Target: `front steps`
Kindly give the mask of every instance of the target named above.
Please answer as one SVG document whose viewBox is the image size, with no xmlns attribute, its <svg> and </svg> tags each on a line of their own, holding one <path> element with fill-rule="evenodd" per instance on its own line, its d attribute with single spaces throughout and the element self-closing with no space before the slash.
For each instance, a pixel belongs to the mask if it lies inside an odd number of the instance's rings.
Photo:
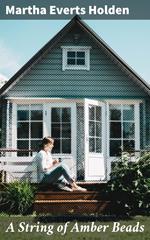
<svg viewBox="0 0 150 240">
<path fill-rule="evenodd" d="M 110 205 L 110 201 L 104 198 L 103 194 L 102 193 L 102 188 L 103 190 L 105 184 L 95 183 L 78 183 L 79 185 L 87 188 L 89 190 L 86 192 L 81 192 L 77 191 L 75 192 L 57 191 L 53 189 L 49 189 L 51 188 L 49 186 L 47 190 L 40 189 L 36 194 L 34 205 L 34 210 L 37 214 L 42 213 L 49 214 L 47 213 L 58 214 L 69 214 L 73 213 L 75 214 L 88 213 L 86 214 L 93 213 L 104 213 L 106 210 Z"/>
<path fill-rule="evenodd" d="M 36 200 L 89 200 L 100 199 L 100 193 L 96 191 L 78 192 L 80 191 L 72 192 L 59 191 L 55 192 L 57 191 L 47 191 L 45 192 L 38 192 L 36 195 L 35 201 Z"/>
</svg>

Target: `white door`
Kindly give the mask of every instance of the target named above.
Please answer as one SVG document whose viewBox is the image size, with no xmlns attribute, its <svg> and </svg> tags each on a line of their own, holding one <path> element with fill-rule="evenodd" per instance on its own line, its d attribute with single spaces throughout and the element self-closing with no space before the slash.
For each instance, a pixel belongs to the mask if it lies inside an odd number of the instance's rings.
<svg viewBox="0 0 150 240">
<path fill-rule="evenodd" d="M 105 178 L 105 163 L 104 159 L 105 151 L 105 107 L 104 103 L 95 100 L 85 99 L 84 105 L 85 113 L 84 126 L 85 124 L 85 180 L 88 181 L 97 181 L 104 180 Z"/>
</svg>

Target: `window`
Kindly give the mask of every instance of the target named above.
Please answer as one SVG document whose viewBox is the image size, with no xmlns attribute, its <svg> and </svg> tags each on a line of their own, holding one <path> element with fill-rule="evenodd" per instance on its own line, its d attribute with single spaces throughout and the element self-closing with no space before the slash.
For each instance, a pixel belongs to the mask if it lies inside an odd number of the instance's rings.
<svg viewBox="0 0 150 240">
<path fill-rule="evenodd" d="M 53 149 L 53 153 L 71 153 L 71 108 L 63 107 L 64 108 L 56 107 L 52 107 L 51 110 L 51 135 L 55 140 L 54 148 Z"/>
<path fill-rule="evenodd" d="M 20 149 L 24 149 L 28 150 L 31 149 L 37 151 L 40 143 L 42 139 L 43 135 L 43 116 L 42 105 L 18 105 L 17 110 L 17 148 Z M 29 152 L 21 151 L 19 153 L 18 151 L 18 156 L 27 156 L 31 155 Z"/>
<path fill-rule="evenodd" d="M 85 64 L 85 51 L 67 51 L 67 65 L 69 66 L 73 65 L 74 66 L 78 65 L 76 66 L 84 66 Z"/>
<path fill-rule="evenodd" d="M 63 56 L 62 67 L 63 70 L 69 69 L 76 70 L 89 70 L 90 68 L 90 55 L 89 50 L 90 52 L 90 47 L 62 47 L 63 54 L 61 55 Z"/>
<path fill-rule="evenodd" d="M 109 108 L 109 123 L 110 137 L 109 135 L 110 140 L 108 141 L 110 141 L 109 146 L 110 144 L 110 156 L 121 156 L 121 152 L 124 151 L 134 151 L 135 149 L 135 118 L 134 109 L 135 109 L 134 105 L 110 105 Z"/>
<path fill-rule="evenodd" d="M 99 106 L 94 106 L 90 105 L 89 108 L 89 152 L 100 153 L 102 152 L 102 132 L 101 127 L 102 129 L 101 116 L 101 107 Z"/>
</svg>

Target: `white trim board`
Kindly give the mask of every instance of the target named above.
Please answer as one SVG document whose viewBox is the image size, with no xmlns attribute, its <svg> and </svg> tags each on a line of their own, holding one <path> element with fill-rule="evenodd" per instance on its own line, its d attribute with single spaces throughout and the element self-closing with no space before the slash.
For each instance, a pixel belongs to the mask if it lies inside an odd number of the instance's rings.
<svg viewBox="0 0 150 240">
<path fill-rule="evenodd" d="M 8 98 L 6 99 L 13 103 L 20 104 L 38 104 L 53 103 L 75 103 L 73 102 L 79 103 L 83 103 L 84 99 L 73 99 L 67 98 L 69 99 L 65 98 L 33 98 L 35 97 L 27 98 L 18 97 L 14 98 Z"/>
<path fill-rule="evenodd" d="M 105 102 L 109 104 L 132 104 L 139 103 L 143 103 L 143 100 L 139 99 L 111 99 L 107 100 L 106 98 Z"/>
</svg>

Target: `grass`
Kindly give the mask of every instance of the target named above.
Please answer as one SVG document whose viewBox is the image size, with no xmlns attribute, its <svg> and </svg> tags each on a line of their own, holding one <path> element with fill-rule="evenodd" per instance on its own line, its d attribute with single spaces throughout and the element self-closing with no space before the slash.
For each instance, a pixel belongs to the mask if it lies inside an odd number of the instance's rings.
<svg viewBox="0 0 150 240">
<path fill-rule="evenodd" d="M 150 240 L 150 226 L 149 228 L 150 217 L 141 216 L 137 216 L 131 219 L 127 220 L 121 220 L 105 221 L 95 220 L 86 221 L 66 219 L 62 217 L 60 218 L 48 217 L 44 217 L 38 218 L 34 216 L 9 216 L 5 215 L 0 217 L 0 239 L 5 240 L 27 240 L 25 239 L 32 240 L 36 239 L 43 240 L 50 239 L 59 240 L 63 239 L 64 240 L 109 240 Z M 123 225 L 127 226 L 132 225 L 129 228 L 132 226 L 132 228 L 139 222 L 140 225 L 144 225 L 144 232 L 120 232 L 120 231 L 116 233 L 111 231 L 114 223 L 115 222 L 119 222 L 121 227 Z M 28 225 L 30 226 L 32 225 L 39 226 L 39 230 L 43 224 L 48 232 L 48 226 L 52 226 L 52 234 L 48 236 L 46 232 L 36 232 L 34 229 L 33 232 L 17 232 L 22 228 L 18 226 L 23 221 L 23 227 Z M 96 231 L 92 233 L 89 227 L 90 232 L 76 232 L 77 227 L 75 231 L 75 226 L 78 226 L 79 230 L 80 230 L 81 225 L 85 227 L 91 226 L 92 222 L 97 226 L 101 225 L 104 226 L 109 225 L 105 232 L 100 232 Z M 61 226 L 65 227 L 64 226 L 67 221 L 69 221 L 68 227 L 65 235 L 63 235 L 57 231 Z M 8 227 L 11 222 L 15 232 L 5 232 Z M 70 232 L 73 228 L 74 226 L 74 231 Z"/>
</svg>

